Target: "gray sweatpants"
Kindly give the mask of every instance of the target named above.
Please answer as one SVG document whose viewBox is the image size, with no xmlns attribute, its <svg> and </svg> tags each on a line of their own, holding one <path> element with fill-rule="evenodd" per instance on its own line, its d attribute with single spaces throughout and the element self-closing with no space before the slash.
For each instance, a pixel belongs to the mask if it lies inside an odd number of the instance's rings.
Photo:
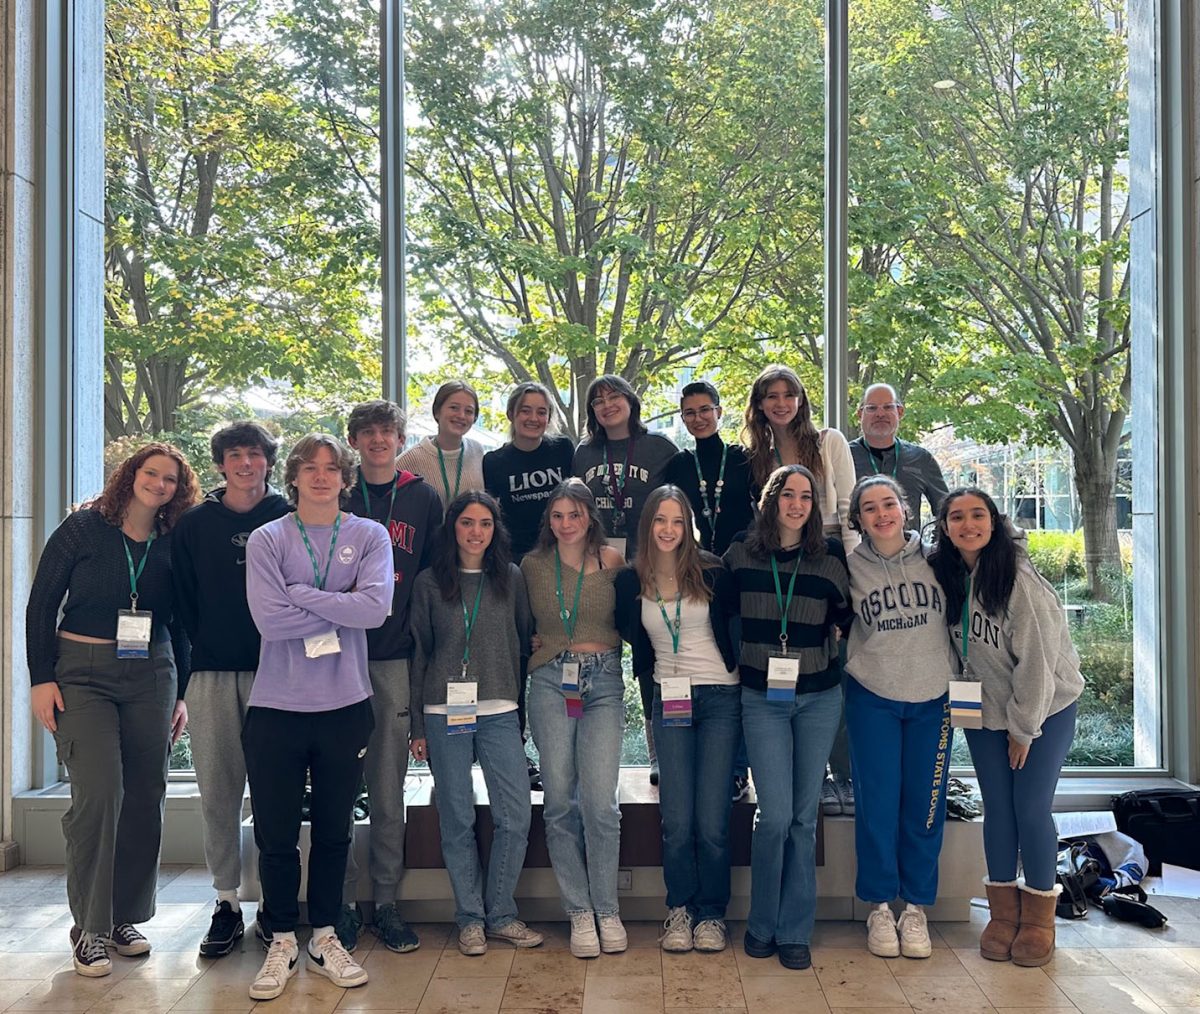
<svg viewBox="0 0 1200 1014">
<path fill-rule="evenodd" d="M 241 827 L 247 776 L 241 738 L 255 673 L 251 671 L 197 671 L 192 673 L 186 691 L 193 762 L 201 802 L 204 854 L 217 891 L 237 891 L 241 882 Z"/>
<path fill-rule="evenodd" d="M 68 771 L 72 802 L 62 821 L 66 847 L 67 894 L 74 923 L 87 932 L 107 934 L 115 924 L 148 922 L 154 912 L 169 757 L 170 719 L 176 697 L 177 680 L 171 642 L 152 643 L 148 659 L 117 659 L 115 644 L 87 644 L 59 638 L 55 675 L 66 709 L 57 716 L 56 745 L 59 759 Z"/>
<path fill-rule="evenodd" d="M 364 774 L 370 801 L 369 875 L 372 883 L 373 899 L 377 905 L 397 902 L 400 883 L 404 870 L 405 809 L 404 788 L 409 759 L 410 711 L 409 663 L 406 659 L 369 661 L 368 666 L 374 695 L 371 699 L 375 725 L 365 759 Z M 354 904 L 359 870 L 351 847 L 347 862 L 343 899 L 346 904 Z"/>
</svg>

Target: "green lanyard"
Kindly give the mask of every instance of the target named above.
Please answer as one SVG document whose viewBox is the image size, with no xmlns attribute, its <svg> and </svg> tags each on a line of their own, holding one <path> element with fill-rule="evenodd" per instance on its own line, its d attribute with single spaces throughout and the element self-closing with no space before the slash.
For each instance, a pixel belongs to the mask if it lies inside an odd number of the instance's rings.
<svg viewBox="0 0 1200 1014">
<path fill-rule="evenodd" d="M 797 557 L 788 586 L 786 603 L 783 596 L 777 562 L 774 554 L 771 555 L 771 563 L 774 581 L 777 604 L 781 614 L 780 641 L 785 654 L 788 637 L 787 633 L 788 615 L 793 595 L 799 564 L 803 558 L 803 551 L 801 550 Z"/>
<path fill-rule="evenodd" d="M 473 608 L 468 615 L 465 599 L 460 599 L 463 611 L 465 634 L 464 650 L 462 657 L 462 679 L 466 679 L 469 658 L 471 638 L 479 609 L 485 577 L 482 571 L 479 576 L 479 583 L 474 602 Z"/>
<path fill-rule="evenodd" d="M 966 586 L 966 597 L 963 605 L 961 618 L 962 632 L 962 646 L 963 676 L 969 676 L 969 641 L 970 603 L 972 591 L 972 577 L 968 575 Z"/>
<path fill-rule="evenodd" d="M 291 514 L 301 534 L 313 568 L 315 587 L 319 590 L 323 590 L 327 579 L 334 554 L 340 528 L 341 513 L 340 510 L 334 523 L 327 561 L 323 576 L 319 570 L 318 559 L 312 547 L 304 525 L 297 513 Z"/>
<path fill-rule="evenodd" d="M 137 583 L 144 569 L 152 546 L 156 537 L 156 532 L 152 531 L 148 537 L 145 551 L 135 571 L 131 553 L 129 549 L 127 536 L 122 531 L 122 543 L 127 560 L 130 583 L 130 594 L 131 610 L 136 612 L 138 596 Z"/>
<path fill-rule="evenodd" d="M 460 445 L 460 451 L 457 463 L 457 469 L 453 496 L 450 492 L 449 481 L 443 452 L 435 438 L 434 443 L 438 453 L 439 465 L 447 504 L 460 492 L 463 463 L 466 449 L 465 442 Z"/>
<path fill-rule="evenodd" d="M 561 561 L 557 545 L 555 545 L 555 556 L 556 595 L 558 603 L 561 621 L 568 638 L 568 647 L 573 643 L 581 592 L 586 564 L 586 556 L 579 569 L 572 608 L 566 609 L 563 593 Z"/>
<path fill-rule="evenodd" d="M 393 481 L 388 510 L 381 522 L 386 528 L 391 519 L 398 488 L 398 472 Z M 364 499 L 365 509 L 367 517 L 376 520 L 372 516 L 370 494 L 364 477 L 360 468 L 359 472 L 361 493 Z"/>
<path fill-rule="evenodd" d="M 901 455 L 902 444 L 899 438 L 895 438 L 894 443 L 895 460 L 893 469 L 891 475 L 893 479 L 897 478 Z M 867 449 L 871 462 L 876 474 L 883 472 L 883 459 L 882 455 L 877 459 L 873 448 L 867 445 Z"/>
<path fill-rule="evenodd" d="M 657 602 L 664 622 L 672 639 L 673 652 L 676 656 L 679 651 L 681 624 L 681 605 L 682 597 L 681 592 L 677 592 L 675 603 L 675 616 L 673 624 L 668 616 L 664 600 L 658 588 L 657 582 L 655 579 L 655 590 Z"/>
<path fill-rule="evenodd" d="M 724 482 L 724 475 L 728 450 L 728 445 L 723 445 L 714 496 L 711 506 L 707 497 L 707 483 L 702 474 L 697 451 L 693 456 L 698 480 L 699 492 L 702 508 L 702 516 L 708 521 L 710 529 L 710 549 L 715 537 L 715 526 L 716 520 L 720 513 L 720 503 Z"/>
<path fill-rule="evenodd" d="M 782 467 L 784 464 L 780 451 L 777 444 L 773 444 L 773 451 L 778 467 Z"/>
</svg>

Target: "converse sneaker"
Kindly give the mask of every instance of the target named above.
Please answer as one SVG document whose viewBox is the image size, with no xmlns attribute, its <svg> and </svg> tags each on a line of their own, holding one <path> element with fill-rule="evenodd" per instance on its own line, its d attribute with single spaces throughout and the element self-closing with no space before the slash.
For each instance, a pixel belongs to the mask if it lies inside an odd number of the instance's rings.
<svg viewBox="0 0 1200 1014">
<path fill-rule="evenodd" d="M 597 957 L 600 953 L 600 942 L 597 932 L 596 922 L 593 911 L 571 913 L 570 951 L 574 957 L 581 958 L 590 958 Z"/>
<path fill-rule="evenodd" d="M 900 944 L 895 919 L 888 904 L 884 903 L 875 907 L 867 917 L 868 941 L 868 949 L 872 954 L 882 957 L 896 957 L 900 955 Z"/>
<path fill-rule="evenodd" d="M 828 773 L 822 784 L 820 794 L 820 805 L 822 813 L 828 816 L 842 815 L 842 802 L 833 779 Z"/>
<path fill-rule="evenodd" d="M 487 950 L 487 944 L 485 932 L 483 925 L 478 923 L 471 923 L 460 930 L 458 940 L 458 948 L 463 955 L 470 956 L 479 956 L 485 954 Z"/>
<path fill-rule="evenodd" d="M 268 1000 L 276 998 L 282 994 L 290 978 L 297 973 L 299 950 L 297 943 L 288 936 L 272 940 L 265 960 L 249 989 L 249 996 L 256 1000 Z"/>
<path fill-rule="evenodd" d="M 103 939 L 99 934 L 81 932 L 80 927 L 73 927 L 69 934 L 72 943 L 74 968 L 78 974 L 89 977 L 102 977 L 111 974 L 112 965 Z"/>
<path fill-rule="evenodd" d="M 244 936 L 244 922 L 240 910 L 236 912 L 228 901 L 221 900 L 216 905 L 209 928 L 199 947 L 199 952 L 202 957 L 215 958 L 229 954 Z"/>
<path fill-rule="evenodd" d="M 598 915 L 598 924 L 600 947 L 604 953 L 621 953 L 627 949 L 628 943 L 626 931 L 618 914 Z"/>
<path fill-rule="evenodd" d="M 108 936 L 103 940 L 106 945 L 115 948 L 118 954 L 124 956 L 138 956 L 148 954 L 152 948 L 148 939 L 137 930 L 131 923 L 115 925 Z"/>
<path fill-rule="evenodd" d="M 683 953 L 693 950 L 693 939 L 692 918 L 686 907 L 680 906 L 669 910 L 668 916 L 663 925 L 663 931 L 659 939 L 661 946 L 664 951 L 675 953 Z"/>
<path fill-rule="evenodd" d="M 310 940 L 307 946 L 307 966 L 309 970 L 325 976 L 338 987 L 351 988 L 364 985 L 368 980 L 368 975 L 365 969 L 354 960 L 343 946 L 336 933 L 327 933 L 318 939 Z"/>
<path fill-rule="evenodd" d="M 530 928 L 520 920 L 514 919 L 508 923 L 485 931 L 486 936 L 507 942 L 518 948 L 531 948 L 539 946 L 543 943 L 543 936 Z"/>
<path fill-rule="evenodd" d="M 727 931 L 724 921 L 715 919 L 707 919 L 701 921 L 696 925 L 693 936 L 694 948 L 698 951 L 709 953 L 723 951 L 727 944 Z"/>
<path fill-rule="evenodd" d="M 836 777 L 834 787 L 839 800 L 841 814 L 845 816 L 855 816 L 855 799 L 853 781 L 848 777 Z"/>
<path fill-rule="evenodd" d="M 905 958 L 923 959 L 930 958 L 932 949 L 928 931 L 926 915 L 922 908 L 910 904 L 900 916 L 898 922 L 898 930 L 901 952 Z"/>
<path fill-rule="evenodd" d="M 376 905 L 372 930 L 390 951 L 401 953 L 411 952 L 419 948 L 420 942 L 416 933 L 400 916 L 397 906 L 393 903 Z"/>
</svg>

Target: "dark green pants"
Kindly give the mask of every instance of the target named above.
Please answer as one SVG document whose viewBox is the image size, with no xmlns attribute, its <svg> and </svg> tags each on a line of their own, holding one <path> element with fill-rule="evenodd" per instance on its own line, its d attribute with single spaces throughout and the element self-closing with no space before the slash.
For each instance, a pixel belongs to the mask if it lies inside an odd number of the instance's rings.
<svg viewBox="0 0 1200 1014">
<path fill-rule="evenodd" d="M 147 922 L 154 913 L 169 755 L 170 718 L 175 701 L 177 681 L 171 643 L 153 643 L 149 659 L 117 659 L 115 644 L 86 644 L 59 638 L 56 676 L 66 709 L 58 716 L 55 737 L 59 758 L 69 772 L 72 802 L 62 821 L 65 839 L 68 901 L 76 925 L 89 932 L 107 933 L 114 924 Z"/>
</svg>

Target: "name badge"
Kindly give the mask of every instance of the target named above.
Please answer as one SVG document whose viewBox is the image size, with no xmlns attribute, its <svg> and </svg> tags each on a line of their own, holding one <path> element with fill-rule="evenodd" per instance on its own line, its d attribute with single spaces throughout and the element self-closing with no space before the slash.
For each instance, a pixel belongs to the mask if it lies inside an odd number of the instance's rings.
<svg viewBox="0 0 1200 1014">
<path fill-rule="evenodd" d="M 623 537 L 608 537 L 606 541 L 609 546 L 618 552 L 624 560 L 626 557 L 627 539 Z"/>
<path fill-rule="evenodd" d="M 451 735 L 470 733 L 477 730 L 477 695 L 478 685 L 476 681 L 452 682 L 447 685 L 447 733 Z"/>
<path fill-rule="evenodd" d="M 799 675 L 799 659 L 793 656 L 781 655 L 771 655 L 768 660 L 767 687 L 767 700 L 772 701 L 790 703 L 795 701 L 797 684 Z"/>
<path fill-rule="evenodd" d="M 690 678 L 686 676 L 662 678 L 660 686 L 662 702 L 662 723 L 664 727 L 690 727 L 692 723 L 692 699 Z"/>
<path fill-rule="evenodd" d="M 568 718 L 581 718 L 583 713 L 583 703 L 580 688 L 580 664 L 576 662 L 564 662 L 562 664 L 562 680 L 561 687 L 566 703 L 566 711 Z"/>
<path fill-rule="evenodd" d="M 332 629 L 330 631 L 304 638 L 304 643 L 306 658 L 315 659 L 327 655 L 337 654 L 341 651 L 339 638 L 336 630 Z"/>
<path fill-rule="evenodd" d="M 152 629 L 152 611 L 119 610 L 117 621 L 117 643 L 116 658 L 149 658 L 149 645 Z"/>
<path fill-rule="evenodd" d="M 967 729 L 983 729 L 982 717 L 981 683 L 973 680 L 953 680 L 949 680 L 949 702 L 952 727 Z"/>
</svg>

